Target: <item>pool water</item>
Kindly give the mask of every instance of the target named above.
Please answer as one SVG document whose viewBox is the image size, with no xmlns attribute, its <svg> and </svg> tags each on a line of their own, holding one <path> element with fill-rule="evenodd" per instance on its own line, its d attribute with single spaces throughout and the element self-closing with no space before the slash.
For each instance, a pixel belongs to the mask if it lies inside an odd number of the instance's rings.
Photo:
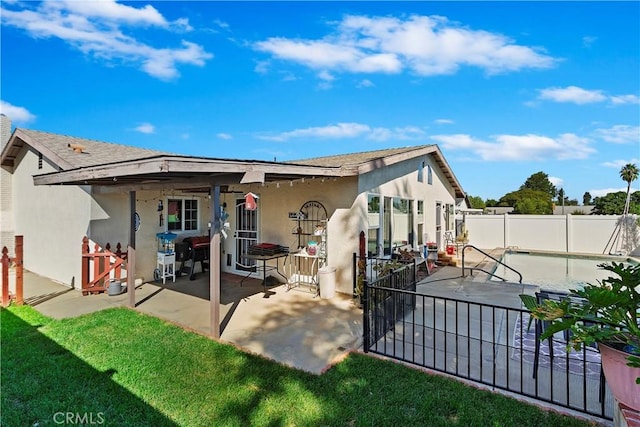
<svg viewBox="0 0 640 427">
<path fill-rule="evenodd" d="M 558 291 L 567 291 L 580 288 L 585 283 L 597 284 L 597 281 L 610 277 L 613 273 L 596 267 L 600 264 L 614 260 L 618 262 L 625 262 L 627 259 L 615 258 L 595 257 L 591 258 L 579 256 L 513 252 L 506 252 L 501 260 L 505 264 L 521 273 L 523 278 L 521 283 L 537 285 L 542 289 L 546 289 Z M 518 275 L 503 266 L 498 264 L 493 273 L 511 282 L 518 282 Z"/>
</svg>

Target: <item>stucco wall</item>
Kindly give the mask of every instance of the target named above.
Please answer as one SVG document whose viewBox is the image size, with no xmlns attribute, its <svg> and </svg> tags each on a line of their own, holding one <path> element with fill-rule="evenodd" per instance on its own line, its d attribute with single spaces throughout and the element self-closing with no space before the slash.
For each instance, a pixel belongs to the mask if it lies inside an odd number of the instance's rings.
<svg viewBox="0 0 640 427">
<path fill-rule="evenodd" d="M 38 169 L 38 154 L 32 151 L 25 151 L 15 162 L 19 165 L 12 177 L 15 234 L 24 236 L 24 268 L 64 284 L 80 287 L 81 263 L 81 246 L 82 238 L 88 231 L 91 214 L 89 189 L 73 186 L 33 186 L 33 175 L 56 171 L 45 159 L 42 169 Z"/>
<path fill-rule="evenodd" d="M 364 204 L 363 210 L 366 213 L 366 193 L 373 193 L 390 197 L 400 197 L 415 200 L 424 200 L 424 232 L 428 234 L 429 240 L 436 241 L 436 204 L 440 201 L 443 205 L 442 215 L 444 212 L 444 204 L 450 204 L 455 205 L 454 191 L 430 155 L 412 159 L 372 171 L 361 176 L 358 188 L 358 193 L 365 196 L 360 202 Z M 423 183 L 418 180 L 418 169 L 422 167 L 422 162 L 431 167 L 432 173 L 432 184 L 427 183 L 427 174 L 426 167 L 423 173 Z M 417 230 L 415 225 L 420 220 L 414 206 L 414 230 Z M 446 228 L 446 223 L 442 217 L 442 237 L 445 231 L 451 231 Z M 441 236 L 441 241 L 437 242 L 441 247 L 443 242 Z"/>
<path fill-rule="evenodd" d="M 615 229 L 619 216 L 551 215 L 510 215 L 467 215 L 465 220 L 469 236 L 470 243 L 481 249 L 515 246 L 522 249 L 585 253 L 602 254 Z"/>
<path fill-rule="evenodd" d="M 297 212 L 306 201 L 318 201 L 326 208 L 328 217 L 327 264 L 336 268 L 338 277 L 350 275 L 351 267 L 351 254 L 357 250 L 359 229 L 348 226 L 351 220 L 336 212 L 351 211 L 356 193 L 357 183 L 355 178 L 324 179 L 313 179 L 297 180 L 292 183 L 288 182 L 248 185 L 237 185 L 229 188 L 237 193 L 221 194 L 221 203 L 227 202 L 227 210 L 232 233 L 236 226 L 235 209 L 236 199 L 241 199 L 243 195 L 250 191 L 258 195 L 258 211 L 259 230 L 258 241 L 275 243 L 288 246 L 292 252 L 298 249 L 298 236 L 293 233 L 297 227 L 297 221 L 288 218 L 289 212 Z M 223 242 L 223 254 L 222 271 L 233 271 L 236 262 L 234 240 L 230 237 Z M 337 291 L 350 293 L 352 287 L 350 282 L 338 281 Z M 290 259 L 279 259 L 279 269 L 288 275 Z M 231 254 L 231 266 L 227 266 L 226 254 Z"/>
<path fill-rule="evenodd" d="M 208 224 L 210 216 L 210 200 L 207 195 L 176 192 L 146 191 L 136 191 L 136 211 L 141 219 L 141 224 L 136 234 L 136 278 L 148 281 L 153 279 L 153 272 L 156 267 L 156 255 L 157 247 L 156 234 L 166 231 L 167 200 L 171 198 L 194 199 L 198 200 L 199 214 L 199 229 L 194 231 L 175 232 L 178 236 L 175 241 L 181 241 L 184 237 L 198 235 L 209 235 Z M 122 250 L 126 251 L 128 243 L 129 223 L 129 193 L 96 189 L 93 196 L 90 238 L 102 246 L 110 242 L 113 251 L 119 241 L 122 246 Z M 160 225 L 157 208 L 159 200 L 163 200 L 163 225 Z"/>
</svg>

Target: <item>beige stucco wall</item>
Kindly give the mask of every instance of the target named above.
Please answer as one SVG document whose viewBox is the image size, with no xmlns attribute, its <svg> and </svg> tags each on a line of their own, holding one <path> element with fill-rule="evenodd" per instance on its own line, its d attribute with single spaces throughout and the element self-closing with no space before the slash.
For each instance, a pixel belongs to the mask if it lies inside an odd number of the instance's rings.
<svg viewBox="0 0 640 427">
<path fill-rule="evenodd" d="M 338 274 L 341 275 L 348 269 L 350 275 L 351 254 L 357 250 L 358 228 L 348 226 L 350 220 L 335 214 L 344 210 L 351 211 L 357 189 L 357 181 L 355 177 L 332 179 L 310 179 L 276 183 L 231 186 L 230 190 L 238 193 L 221 194 L 221 203 L 226 202 L 231 230 L 230 237 L 223 242 L 223 271 L 233 271 L 236 260 L 234 242 L 232 235 L 236 226 L 235 209 L 235 201 L 250 191 L 259 196 L 258 204 L 259 242 L 277 243 L 289 247 L 292 252 L 298 249 L 298 236 L 293 234 L 297 226 L 297 221 L 288 218 L 289 212 L 297 212 L 306 201 L 318 201 L 325 207 L 329 219 L 327 230 L 327 265 L 338 268 Z M 337 284 L 337 291 L 351 293 L 351 283 L 349 278 L 349 284 L 341 281 Z M 288 273 L 290 259 L 279 259 L 279 270 Z M 226 265 L 226 254 L 231 254 L 231 267 Z"/>
<path fill-rule="evenodd" d="M 436 203 L 441 202 L 443 206 L 442 214 L 444 214 L 444 204 L 455 204 L 455 192 L 431 157 L 427 156 L 415 158 L 361 175 L 358 191 L 362 198 L 358 201 L 363 204 L 366 213 L 366 193 L 376 193 L 382 196 L 408 198 L 415 201 L 424 200 L 424 215 L 422 219 L 424 226 L 424 232 L 428 234 L 431 241 L 436 241 Z M 418 181 L 418 170 L 422 165 L 423 160 L 432 170 L 432 184 L 428 184 L 426 169 L 424 173 L 423 182 Z M 419 221 L 416 208 L 414 205 L 414 232 L 417 228 L 416 225 Z M 453 231 L 446 228 L 446 223 L 442 217 L 442 236 L 445 231 Z M 444 243 L 439 241 L 439 247 Z"/>
<path fill-rule="evenodd" d="M 207 195 L 172 191 L 165 192 L 159 191 L 136 191 L 136 211 L 141 219 L 141 224 L 136 234 L 136 278 L 148 281 L 153 279 L 153 272 L 156 267 L 156 255 L 157 247 L 156 234 L 166 231 L 167 224 L 166 220 L 167 200 L 172 198 L 183 199 L 198 199 L 199 213 L 199 230 L 180 232 L 175 232 L 178 236 L 175 241 L 180 241 L 187 236 L 202 235 L 209 235 L 208 224 L 210 216 L 210 200 Z M 122 250 L 126 251 L 129 239 L 129 192 L 114 192 L 114 190 L 96 188 L 93 195 L 91 228 L 90 235 L 92 240 L 101 245 L 111 244 L 113 251 L 119 241 L 122 246 Z M 163 226 L 160 225 L 157 208 L 159 200 L 163 200 Z"/>
<path fill-rule="evenodd" d="M 24 235 L 24 268 L 67 285 L 80 287 L 81 273 L 81 249 L 82 237 L 87 234 L 91 215 L 89 189 L 75 186 L 33 186 L 33 175 L 56 171 L 45 159 L 42 169 L 38 169 L 38 153 L 25 150 L 15 162 L 19 165 L 12 176 L 14 225 L 16 235 Z"/>
<path fill-rule="evenodd" d="M 235 194 L 223 194 L 220 202 L 227 202 L 232 231 L 235 227 L 234 208 L 236 199 L 250 191 L 260 196 L 258 207 L 260 232 L 258 240 L 262 242 L 278 243 L 296 250 L 298 237 L 292 234 L 297 222 L 288 219 L 288 213 L 297 211 L 307 201 L 315 200 L 321 202 L 327 210 L 329 219 L 327 240 L 328 266 L 336 268 L 336 291 L 348 294 L 353 293 L 352 259 L 353 253 L 358 253 L 359 233 L 367 230 L 367 193 L 373 193 L 390 197 L 399 197 L 415 200 L 424 200 L 425 205 L 424 224 L 424 231 L 435 238 L 435 220 L 436 202 L 455 204 L 454 192 L 429 155 L 374 170 L 357 177 L 333 179 L 317 179 L 295 180 L 291 186 L 289 182 L 276 183 L 233 186 L 229 189 L 239 192 Z M 235 264 L 234 242 L 231 238 L 223 242 L 223 271 L 232 271 Z M 426 170 L 424 182 L 418 182 L 418 169 L 423 161 L 431 165 L 433 173 L 432 185 L 426 182 Z M 232 254 L 232 267 L 227 267 L 224 253 Z M 281 258 L 279 266 L 281 271 L 286 271 L 285 260 Z M 419 219 L 414 215 L 414 232 Z"/>
</svg>

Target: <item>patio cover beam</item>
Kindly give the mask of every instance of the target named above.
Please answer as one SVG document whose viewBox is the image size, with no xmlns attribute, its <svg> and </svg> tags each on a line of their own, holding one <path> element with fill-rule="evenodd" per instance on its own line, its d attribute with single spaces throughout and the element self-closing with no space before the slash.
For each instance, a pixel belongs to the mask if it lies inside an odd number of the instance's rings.
<svg viewBox="0 0 640 427">
<path fill-rule="evenodd" d="M 358 173 L 357 168 L 311 166 L 285 163 L 250 161 L 164 156 L 160 156 L 151 158 L 86 167 L 33 176 L 35 185 L 50 185 L 54 184 L 75 185 L 121 185 L 123 180 L 129 180 L 138 184 L 146 180 L 174 177 L 185 178 L 192 178 L 200 176 L 205 179 L 212 174 L 241 174 L 236 184 L 247 171 L 265 175 L 265 179 L 273 180 L 282 179 L 291 179 L 295 177 L 333 177 L 352 176 Z"/>
</svg>

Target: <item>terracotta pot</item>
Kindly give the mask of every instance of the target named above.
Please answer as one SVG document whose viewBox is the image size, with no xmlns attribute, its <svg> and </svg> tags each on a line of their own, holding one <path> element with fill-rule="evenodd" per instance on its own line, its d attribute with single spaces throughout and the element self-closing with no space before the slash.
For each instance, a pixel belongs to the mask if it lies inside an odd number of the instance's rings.
<svg viewBox="0 0 640 427">
<path fill-rule="evenodd" d="M 603 344 L 599 344 L 599 350 L 601 354 L 602 366 L 607 383 L 617 401 L 637 411 L 640 411 L 640 384 L 635 383 L 636 378 L 640 377 L 640 368 L 634 368 L 626 365 L 629 354 Z"/>
</svg>

